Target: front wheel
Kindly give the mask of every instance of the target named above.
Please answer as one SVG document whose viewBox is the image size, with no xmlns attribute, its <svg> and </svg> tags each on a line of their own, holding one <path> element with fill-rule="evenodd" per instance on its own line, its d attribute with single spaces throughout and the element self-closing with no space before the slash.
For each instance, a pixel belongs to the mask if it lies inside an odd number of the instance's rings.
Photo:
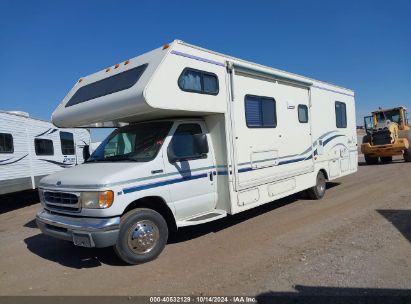
<svg viewBox="0 0 411 304">
<path fill-rule="evenodd" d="M 373 157 L 367 154 L 364 154 L 365 161 L 367 165 L 374 165 L 378 164 L 378 157 Z"/>
<path fill-rule="evenodd" d="M 317 175 L 316 181 L 316 185 L 313 187 L 307 190 L 307 194 L 310 199 L 314 199 L 317 200 L 321 199 L 325 195 L 326 187 L 326 179 L 323 172 L 321 171 L 319 171 Z"/>
<path fill-rule="evenodd" d="M 117 255 L 124 261 L 129 264 L 141 264 L 155 259 L 162 251 L 167 243 L 168 235 L 168 228 L 165 219 L 156 211 L 149 209 L 134 209 L 124 215 L 120 227 L 119 237 L 114 248 Z"/>
<path fill-rule="evenodd" d="M 407 162 L 411 162 L 411 152 L 407 149 L 406 151 L 405 149 L 403 156 L 405 161 Z"/>
<path fill-rule="evenodd" d="M 391 156 L 387 157 L 380 157 L 382 163 L 384 164 L 391 163 L 393 161 L 393 157 Z"/>
</svg>

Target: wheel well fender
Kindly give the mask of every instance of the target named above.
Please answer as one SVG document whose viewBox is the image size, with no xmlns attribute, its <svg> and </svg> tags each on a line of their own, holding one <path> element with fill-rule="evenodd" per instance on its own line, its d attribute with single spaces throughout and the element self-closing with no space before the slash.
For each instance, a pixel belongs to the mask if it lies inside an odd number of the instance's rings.
<svg viewBox="0 0 411 304">
<path fill-rule="evenodd" d="M 147 196 L 149 197 L 144 197 L 136 200 L 130 203 L 125 209 L 122 215 L 123 215 L 132 210 L 138 208 L 146 208 L 151 209 L 157 212 L 163 216 L 168 226 L 169 230 L 174 232 L 177 231 L 177 226 L 175 218 L 173 213 L 163 198 L 156 196 Z"/>
<path fill-rule="evenodd" d="M 322 172 L 324 175 L 324 176 L 328 182 L 329 179 L 327 171 L 325 168 L 321 168 L 318 172 Z"/>
</svg>

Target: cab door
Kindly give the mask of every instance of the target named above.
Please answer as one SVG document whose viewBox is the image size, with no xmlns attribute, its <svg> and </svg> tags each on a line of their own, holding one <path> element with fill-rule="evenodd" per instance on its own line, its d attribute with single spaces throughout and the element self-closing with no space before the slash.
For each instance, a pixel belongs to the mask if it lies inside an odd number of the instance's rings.
<svg viewBox="0 0 411 304">
<path fill-rule="evenodd" d="M 215 162 L 211 144 L 205 126 L 202 122 L 181 122 L 174 125 L 171 132 L 172 135 L 164 152 L 165 172 L 168 176 L 168 180 L 171 199 L 176 212 L 176 216 L 178 220 L 189 218 L 195 215 L 210 211 L 215 208 L 216 200 L 216 177 Z M 198 139 L 201 135 L 206 142 L 203 141 L 203 148 L 199 147 Z"/>
</svg>

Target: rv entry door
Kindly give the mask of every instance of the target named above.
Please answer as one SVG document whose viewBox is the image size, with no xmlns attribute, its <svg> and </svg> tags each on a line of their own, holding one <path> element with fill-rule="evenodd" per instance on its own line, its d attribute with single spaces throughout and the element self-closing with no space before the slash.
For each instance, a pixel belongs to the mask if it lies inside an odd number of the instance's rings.
<svg viewBox="0 0 411 304">
<path fill-rule="evenodd" d="M 313 164 L 312 143 L 310 122 L 309 89 L 305 87 L 293 85 L 284 82 L 261 78 L 255 76 L 251 77 L 239 72 L 234 75 L 234 99 L 233 103 L 234 135 L 234 143 L 236 159 L 236 185 L 238 190 L 248 188 L 266 182 L 288 179 L 301 174 L 312 172 L 314 168 Z M 290 185 L 295 184 L 290 181 Z"/>
</svg>

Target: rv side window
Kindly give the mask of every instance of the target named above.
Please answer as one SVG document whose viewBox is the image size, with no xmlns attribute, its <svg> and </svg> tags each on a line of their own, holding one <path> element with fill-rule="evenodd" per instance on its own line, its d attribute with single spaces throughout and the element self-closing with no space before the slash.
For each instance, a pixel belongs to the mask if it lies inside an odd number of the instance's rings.
<svg viewBox="0 0 411 304">
<path fill-rule="evenodd" d="M 308 107 L 305 105 L 298 105 L 298 119 L 300 123 L 307 123 L 308 121 Z"/>
<path fill-rule="evenodd" d="M 65 107 L 68 107 L 91 100 L 100 97 L 124 90 L 128 89 L 135 85 L 149 64 L 144 64 L 139 66 L 117 74 L 89 84 L 79 88 L 67 103 Z"/>
<path fill-rule="evenodd" d="M 276 117 L 276 106 L 275 101 L 273 98 L 257 96 L 249 95 L 245 95 L 245 109 L 246 121 L 247 127 L 252 128 L 275 128 L 277 124 Z"/>
<path fill-rule="evenodd" d="M 68 132 L 60 132 L 61 150 L 63 155 L 73 155 L 75 154 L 74 137 L 72 133 Z"/>
<path fill-rule="evenodd" d="M 346 106 L 346 104 L 345 103 L 336 101 L 335 104 L 336 125 L 337 128 L 346 128 L 347 126 Z"/>
<path fill-rule="evenodd" d="M 218 79 L 216 75 L 212 73 L 207 72 L 193 69 L 189 68 L 183 69 L 183 71 L 178 80 L 178 84 L 181 90 L 189 92 L 199 93 L 204 94 L 217 95 L 219 91 Z"/>
<path fill-rule="evenodd" d="M 13 138 L 11 134 L 5 133 L 0 133 L 0 153 L 14 153 L 14 151 Z"/>
<path fill-rule="evenodd" d="M 35 141 L 35 151 L 36 155 L 54 155 L 54 150 L 53 141 L 48 139 L 39 139 L 37 138 L 33 141 Z"/>
<path fill-rule="evenodd" d="M 174 154 L 177 158 L 181 158 L 193 160 L 193 159 L 204 158 L 204 155 L 197 150 L 194 139 L 194 135 L 201 134 L 203 133 L 199 124 L 180 124 L 177 128 L 170 143 L 170 147 L 169 148 L 173 150 Z"/>
</svg>

